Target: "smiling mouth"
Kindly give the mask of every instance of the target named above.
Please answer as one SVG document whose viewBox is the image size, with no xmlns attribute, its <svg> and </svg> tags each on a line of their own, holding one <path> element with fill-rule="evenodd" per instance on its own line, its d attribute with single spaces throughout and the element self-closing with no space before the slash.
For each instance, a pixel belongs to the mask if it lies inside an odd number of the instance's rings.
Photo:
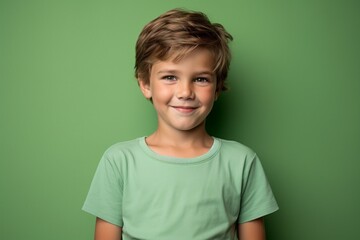
<svg viewBox="0 0 360 240">
<path fill-rule="evenodd" d="M 179 106 L 172 106 L 173 108 L 182 113 L 190 113 L 197 109 L 197 107 L 180 106 Z"/>
</svg>

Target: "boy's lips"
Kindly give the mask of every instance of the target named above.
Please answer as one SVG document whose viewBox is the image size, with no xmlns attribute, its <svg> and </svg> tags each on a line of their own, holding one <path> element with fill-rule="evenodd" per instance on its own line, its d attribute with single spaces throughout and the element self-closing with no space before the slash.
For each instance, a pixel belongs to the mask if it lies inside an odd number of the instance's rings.
<svg viewBox="0 0 360 240">
<path fill-rule="evenodd" d="M 180 112 L 184 113 L 188 113 L 193 112 L 196 108 L 197 110 L 197 107 L 189 106 L 170 106 Z"/>
</svg>

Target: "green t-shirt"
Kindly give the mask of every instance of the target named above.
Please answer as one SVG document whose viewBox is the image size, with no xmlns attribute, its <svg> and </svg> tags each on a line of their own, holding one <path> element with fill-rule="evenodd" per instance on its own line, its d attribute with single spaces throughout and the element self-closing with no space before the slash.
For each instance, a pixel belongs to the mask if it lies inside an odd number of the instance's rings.
<svg viewBox="0 0 360 240">
<path fill-rule="evenodd" d="M 258 157 L 252 150 L 237 142 L 214 138 L 213 147 L 206 153 L 196 158 L 178 158 L 163 156 L 152 151 L 145 142 L 145 136 L 134 140 L 115 144 L 106 151 L 99 164 L 83 207 L 83 210 L 115 225 L 122 226 L 123 239 L 152 239 L 157 240 L 194 239 L 237 239 L 235 226 L 239 223 L 247 222 L 271 213 L 277 210 L 278 206 L 269 185 Z"/>
</svg>

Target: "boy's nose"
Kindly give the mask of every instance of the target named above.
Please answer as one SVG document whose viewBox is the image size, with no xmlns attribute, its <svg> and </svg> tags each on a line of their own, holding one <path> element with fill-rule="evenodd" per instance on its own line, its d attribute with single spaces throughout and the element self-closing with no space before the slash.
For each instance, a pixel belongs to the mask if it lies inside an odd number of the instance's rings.
<svg viewBox="0 0 360 240">
<path fill-rule="evenodd" d="M 192 84 L 187 82 L 179 82 L 177 89 L 176 96 L 177 98 L 182 99 L 184 100 L 193 99 L 195 95 L 192 88 Z"/>
</svg>

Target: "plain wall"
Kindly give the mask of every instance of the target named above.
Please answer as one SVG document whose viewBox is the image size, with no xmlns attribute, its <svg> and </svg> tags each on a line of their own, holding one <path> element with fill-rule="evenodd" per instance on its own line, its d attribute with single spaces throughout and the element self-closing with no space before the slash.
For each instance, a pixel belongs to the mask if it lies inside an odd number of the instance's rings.
<svg viewBox="0 0 360 240">
<path fill-rule="evenodd" d="M 146 23 L 165 11 L 175 7 L 183 7 L 206 12 L 212 21 L 222 23 L 234 37 L 231 47 L 233 56 L 228 82 L 230 90 L 220 96 L 208 121 L 208 130 L 218 137 L 237 140 L 254 149 L 260 157 L 281 209 L 266 218 L 268 240 L 319 240 L 359 239 L 360 183 L 360 65 L 359 1 L 286 1 L 234 0 L 114 1 L 44 1 L 19 1 L 1 0 L 0 5 L 0 227 L 0 239 L 12 240 L 27 239 L 77 240 L 92 239 L 95 217 L 80 211 L 99 159 L 106 148 L 116 142 L 150 134 L 156 128 L 156 119 L 151 104 L 142 97 L 134 77 L 134 47 L 138 34 Z"/>
</svg>

